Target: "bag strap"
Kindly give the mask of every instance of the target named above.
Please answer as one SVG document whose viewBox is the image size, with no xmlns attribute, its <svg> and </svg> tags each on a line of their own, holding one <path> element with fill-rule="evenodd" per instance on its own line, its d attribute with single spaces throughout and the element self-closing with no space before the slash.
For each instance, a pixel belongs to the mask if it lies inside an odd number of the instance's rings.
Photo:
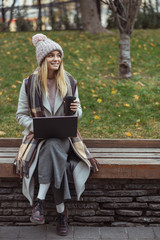
<svg viewBox="0 0 160 240">
<path fill-rule="evenodd" d="M 30 94 L 30 90 L 31 82 L 32 74 L 27 78 L 25 80 L 25 90 L 28 97 L 29 108 L 31 109 L 31 103 Z"/>
<path fill-rule="evenodd" d="M 77 80 L 76 80 L 67 72 L 66 72 L 71 84 L 72 92 L 73 97 L 75 94 L 76 89 L 77 85 Z"/>
</svg>

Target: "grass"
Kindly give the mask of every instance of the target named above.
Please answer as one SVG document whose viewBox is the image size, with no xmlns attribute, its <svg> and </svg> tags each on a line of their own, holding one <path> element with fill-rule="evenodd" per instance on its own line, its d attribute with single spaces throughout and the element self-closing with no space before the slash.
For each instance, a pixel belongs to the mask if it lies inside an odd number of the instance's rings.
<svg viewBox="0 0 160 240">
<path fill-rule="evenodd" d="M 134 30 L 131 39 L 131 46 L 132 68 L 133 78 L 126 80 L 118 79 L 119 71 L 118 65 L 119 57 L 119 33 L 115 32 L 111 35 L 92 35 L 76 31 L 44 32 L 47 36 L 61 44 L 65 54 L 64 62 L 65 69 L 71 73 L 78 81 L 79 93 L 83 110 L 83 117 L 79 122 L 79 130 L 84 138 L 160 138 L 160 84 L 159 80 L 160 58 L 160 30 Z M 17 123 L 15 117 L 17 107 L 19 91 L 21 86 L 22 81 L 25 77 L 30 75 L 37 66 L 34 46 L 32 45 L 31 38 L 35 33 L 29 32 L 22 32 L 18 33 L 0 33 L 0 115 L 0 137 L 22 137 L 22 129 Z"/>
</svg>

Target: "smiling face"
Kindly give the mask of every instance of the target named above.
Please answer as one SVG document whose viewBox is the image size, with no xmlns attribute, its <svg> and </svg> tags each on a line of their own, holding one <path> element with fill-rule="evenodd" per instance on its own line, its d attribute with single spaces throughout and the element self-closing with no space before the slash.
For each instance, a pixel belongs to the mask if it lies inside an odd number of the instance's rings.
<svg viewBox="0 0 160 240">
<path fill-rule="evenodd" d="M 48 72 L 53 72 L 58 70 L 62 61 L 61 55 L 59 51 L 56 50 L 51 52 L 47 55 L 46 60 L 47 58 L 47 64 Z"/>
</svg>

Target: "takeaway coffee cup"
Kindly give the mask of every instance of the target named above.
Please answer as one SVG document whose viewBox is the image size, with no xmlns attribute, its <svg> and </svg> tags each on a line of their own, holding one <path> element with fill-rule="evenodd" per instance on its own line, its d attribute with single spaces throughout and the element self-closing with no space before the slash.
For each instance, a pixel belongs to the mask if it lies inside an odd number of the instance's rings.
<svg viewBox="0 0 160 240">
<path fill-rule="evenodd" d="M 76 97 L 70 96 L 66 96 L 65 99 L 65 115 L 70 116 L 68 115 L 73 115 L 75 112 L 70 109 L 70 104 L 74 102 L 73 101 L 77 98 Z"/>
</svg>

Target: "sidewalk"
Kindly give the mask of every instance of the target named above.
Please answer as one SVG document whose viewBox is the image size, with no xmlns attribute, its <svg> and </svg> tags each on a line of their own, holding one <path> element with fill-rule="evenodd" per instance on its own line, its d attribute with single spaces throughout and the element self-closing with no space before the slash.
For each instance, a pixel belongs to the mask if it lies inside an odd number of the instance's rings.
<svg viewBox="0 0 160 240">
<path fill-rule="evenodd" d="M 55 230 L 55 226 L 48 225 L 45 225 L 41 226 L 31 226 L 21 227 L 23 226 L 18 227 L 4 226 L 5 227 L 0 226 L 0 240 L 55 240 L 63 239 L 68 240 L 128 240 L 160 240 L 160 227 L 78 227 L 74 227 L 70 226 L 70 230 L 69 235 L 65 237 L 61 237 L 56 234 Z"/>
</svg>

